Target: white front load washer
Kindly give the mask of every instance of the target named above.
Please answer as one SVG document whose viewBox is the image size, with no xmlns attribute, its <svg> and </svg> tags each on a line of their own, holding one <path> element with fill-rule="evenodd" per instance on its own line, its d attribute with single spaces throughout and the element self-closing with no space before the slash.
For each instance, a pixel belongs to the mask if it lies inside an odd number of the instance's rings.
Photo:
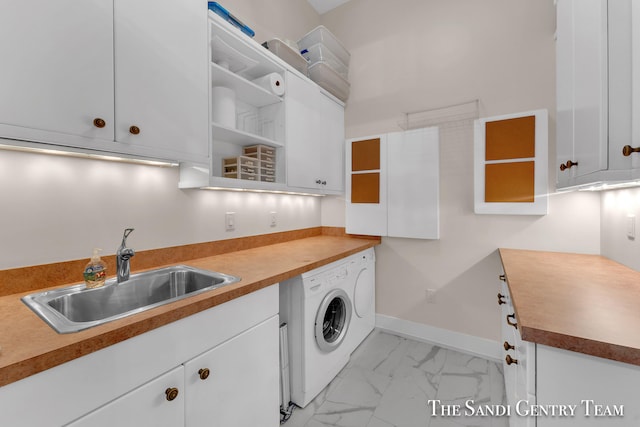
<svg viewBox="0 0 640 427">
<path fill-rule="evenodd" d="M 353 312 L 345 344 L 349 348 L 350 352 L 354 351 L 371 332 L 375 326 L 375 254 L 373 248 L 369 249 L 349 257 L 349 262 L 347 269 L 348 280 L 350 292 L 350 296 L 353 306 Z"/>
<path fill-rule="evenodd" d="M 369 249 L 282 282 L 280 286 L 280 321 L 288 324 L 289 357 L 291 396 L 292 402 L 303 408 L 320 393 L 348 362 L 352 352 L 373 329 L 375 321 L 374 267 L 370 264 L 375 262 L 374 249 Z"/>
</svg>

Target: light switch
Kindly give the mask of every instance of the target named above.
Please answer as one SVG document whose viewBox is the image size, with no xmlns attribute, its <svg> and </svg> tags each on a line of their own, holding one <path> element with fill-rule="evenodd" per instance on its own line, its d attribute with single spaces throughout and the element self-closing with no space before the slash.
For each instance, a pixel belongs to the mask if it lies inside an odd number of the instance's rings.
<svg viewBox="0 0 640 427">
<path fill-rule="evenodd" d="M 627 224 L 626 228 L 627 236 L 628 239 L 633 240 L 635 239 L 635 215 L 631 214 L 627 215 Z"/>
<path fill-rule="evenodd" d="M 225 218 L 225 227 L 227 231 L 231 231 L 235 230 L 235 212 L 227 212 Z"/>
</svg>

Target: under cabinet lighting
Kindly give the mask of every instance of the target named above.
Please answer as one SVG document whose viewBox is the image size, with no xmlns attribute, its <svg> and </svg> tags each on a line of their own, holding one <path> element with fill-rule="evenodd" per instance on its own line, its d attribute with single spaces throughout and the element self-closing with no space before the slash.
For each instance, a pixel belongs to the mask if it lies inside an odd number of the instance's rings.
<svg viewBox="0 0 640 427">
<path fill-rule="evenodd" d="M 567 187 L 556 189 L 555 193 L 567 193 L 576 191 L 587 192 L 597 192 L 629 188 L 640 187 L 640 180 L 635 180 L 631 181 L 617 181 L 607 182 L 599 181 L 587 184 L 583 184 Z"/>
<path fill-rule="evenodd" d="M 253 189 L 236 188 L 216 187 L 200 187 L 200 189 L 206 190 L 221 191 L 244 192 L 260 193 L 277 194 L 289 195 L 304 196 L 319 197 L 323 197 L 326 195 L 320 194 L 306 193 L 300 192 L 296 192 L 277 190 Z"/>
<path fill-rule="evenodd" d="M 578 187 L 578 191 L 603 191 L 620 189 L 627 188 L 640 187 L 640 180 L 633 181 L 614 183 L 601 183 L 603 182 L 593 184 L 579 188 Z"/>
<path fill-rule="evenodd" d="M 132 158 L 103 154 L 87 153 L 76 151 L 66 151 L 49 148 L 42 148 L 31 146 L 19 146 L 0 144 L 0 150 L 17 151 L 34 153 L 78 158 L 102 160 L 114 162 L 136 164 L 163 167 L 176 167 L 180 165 L 175 162 L 148 159 L 131 157 Z"/>
</svg>

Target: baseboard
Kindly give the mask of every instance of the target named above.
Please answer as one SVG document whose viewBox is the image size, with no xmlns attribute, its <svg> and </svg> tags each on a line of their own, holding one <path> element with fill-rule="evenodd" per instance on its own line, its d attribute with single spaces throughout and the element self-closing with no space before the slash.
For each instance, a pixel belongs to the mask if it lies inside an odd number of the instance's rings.
<svg viewBox="0 0 640 427">
<path fill-rule="evenodd" d="M 492 340 L 443 329 L 428 325 L 401 319 L 381 314 L 376 314 L 376 328 L 402 336 L 409 338 L 434 344 L 444 347 L 496 361 L 500 361 L 502 357 L 499 343 Z"/>
</svg>

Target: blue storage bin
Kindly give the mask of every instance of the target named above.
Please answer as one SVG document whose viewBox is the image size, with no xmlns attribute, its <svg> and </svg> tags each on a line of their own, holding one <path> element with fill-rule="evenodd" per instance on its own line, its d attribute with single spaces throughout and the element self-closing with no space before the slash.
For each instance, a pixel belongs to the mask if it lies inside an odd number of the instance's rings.
<svg viewBox="0 0 640 427">
<path fill-rule="evenodd" d="M 214 12 L 233 25 L 238 28 L 244 33 L 251 37 L 255 37 L 255 32 L 251 28 L 247 26 L 230 13 L 223 7 L 219 3 L 215 2 L 208 2 L 208 9 Z"/>
</svg>

